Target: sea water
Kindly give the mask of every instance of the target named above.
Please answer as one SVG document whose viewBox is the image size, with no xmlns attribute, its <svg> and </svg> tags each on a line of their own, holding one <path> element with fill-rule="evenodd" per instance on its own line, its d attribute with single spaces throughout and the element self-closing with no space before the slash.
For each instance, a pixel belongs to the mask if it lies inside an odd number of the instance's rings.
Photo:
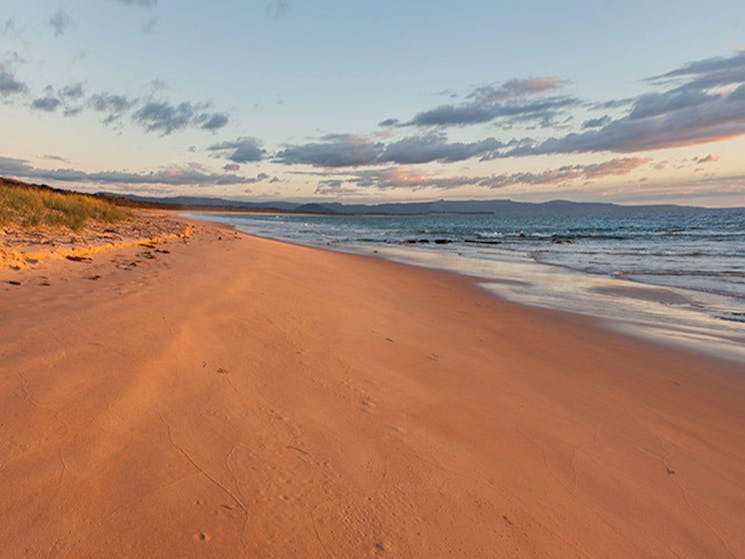
<svg viewBox="0 0 745 559">
<path fill-rule="evenodd" d="M 214 214 L 195 216 L 228 223 L 247 233 L 303 244 L 381 256 L 396 261 L 468 274 L 481 278 L 482 285 L 500 297 L 525 304 L 585 314 L 602 320 L 609 327 L 729 358 L 745 361 L 745 209 L 627 209 L 621 211 L 530 216 L 503 216 L 492 214 L 446 214 L 405 216 L 261 214 Z"/>
</svg>

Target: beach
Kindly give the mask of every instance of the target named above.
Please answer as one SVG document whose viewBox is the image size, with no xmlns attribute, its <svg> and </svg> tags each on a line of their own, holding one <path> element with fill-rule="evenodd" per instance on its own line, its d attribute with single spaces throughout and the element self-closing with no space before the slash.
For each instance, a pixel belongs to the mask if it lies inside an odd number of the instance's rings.
<svg viewBox="0 0 745 559">
<path fill-rule="evenodd" d="M 529 557 L 688 558 L 745 556 L 745 367 L 740 363 L 674 349 L 606 330 L 579 315 L 518 305 L 491 296 L 469 277 L 250 236 L 219 225 L 171 216 L 189 231 L 88 253 L 85 259 L 47 258 L 17 270 L 2 268 L 0 278 L 0 557 Z"/>
</svg>

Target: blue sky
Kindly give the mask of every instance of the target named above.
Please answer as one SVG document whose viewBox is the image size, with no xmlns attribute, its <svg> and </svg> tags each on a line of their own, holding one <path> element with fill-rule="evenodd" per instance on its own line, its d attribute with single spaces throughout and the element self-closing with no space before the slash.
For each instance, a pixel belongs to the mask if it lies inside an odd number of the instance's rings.
<svg viewBox="0 0 745 559">
<path fill-rule="evenodd" d="M 187 194 L 241 198 L 352 201 L 479 198 L 606 200 L 624 202 L 678 202 L 705 205 L 745 205 L 745 4 L 739 1 L 655 3 L 628 1 L 611 6 L 596 2 L 409 2 L 121 0 L 4 1 L 0 26 L 0 174 L 71 188 L 162 195 Z"/>
</svg>

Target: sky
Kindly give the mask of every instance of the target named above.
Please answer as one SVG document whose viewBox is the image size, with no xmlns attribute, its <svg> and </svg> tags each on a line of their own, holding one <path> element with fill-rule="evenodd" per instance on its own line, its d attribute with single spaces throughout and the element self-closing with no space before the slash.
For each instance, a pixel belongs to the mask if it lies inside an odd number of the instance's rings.
<svg viewBox="0 0 745 559">
<path fill-rule="evenodd" d="M 704 206 L 745 206 L 745 3 L 741 0 L 656 2 L 538 1 L 470 1 L 212 0 L 3 0 L 0 9 L 0 175 L 69 189 L 160 196 L 186 195 L 261 200 L 368 202 L 449 199 L 482 199 L 607 201 L 627 204 L 678 203 Z"/>
</svg>

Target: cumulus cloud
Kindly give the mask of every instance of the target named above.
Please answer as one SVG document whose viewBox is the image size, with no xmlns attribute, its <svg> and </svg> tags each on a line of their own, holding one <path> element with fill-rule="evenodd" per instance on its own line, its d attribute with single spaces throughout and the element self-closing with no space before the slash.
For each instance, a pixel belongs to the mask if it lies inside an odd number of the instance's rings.
<svg viewBox="0 0 745 559">
<path fill-rule="evenodd" d="M 350 174 L 344 173 L 344 178 L 333 177 L 320 180 L 315 193 L 326 195 L 337 195 L 358 193 L 360 189 L 373 188 L 381 190 L 400 189 L 416 190 L 429 188 L 430 189 L 449 190 L 471 185 L 492 189 L 518 185 L 552 185 L 568 183 L 576 180 L 589 181 L 609 176 L 625 175 L 637 168 L 651 161 L 652 159 L 641 157 L 617 158 L 597 164 L 564 166 L 537 173 L 524 172 L 486 176 L 466 176 L 444 177 L 410 166 L 399 166 L 382 169 L 364 170 Z"/>
<path fill-rule="evenodd" d="M 55 111 L 62 103 L 58 98 L 50 96 L 40 97 L 33 100 L 31 104 L 31 107 L 36 110 L 41 110 L 47 112 L 51 112 Z"/>
<path fill-rule="evenodd" d="M 189 167 L 168 167 L 156 172 L 140 173 L 135 173 L 123 171 L 106 171 L 90 173 L 69 168 L 43 169 L 34 167 L 25 160 L 5 157 L 0 156 L 0 175 L 22 178 L 67 182 L 81 182 L 99 184 L 122 184 L 133 185 L 152 184 L 176 186 L 196 186 L 246 184 L 251 183 L 252 179 L 232 174 L 208 173 Z"/>
<path fill-rule="evenodd" d="M 203 112 L 207 105 L 203 104 L 194 104 L 190 102 L 183 102 L 175 105 L 165 101 L 150 100 L 144 103 L 132 116 L 132 120 L 150 132 L 158 132 L 164 135 L 168 135 L 178 130 L 184 129 L 190 126 L 195 126 L 203 129 L 214 130 L 221 128 L 227 124 L 228 116 L 223 113 L 215 113 Z"/>
<path fill-rule="evenodd" d="M 228 123 L 229 119 L 228 115 L 224 113 L 202 113 L 195 118 L 195 122 L 199 125 L 200 128 L 207 130 L 216 130 L 222 128 Z"/>
<path fill-rule="evenodd" d="M 287 146 L 275 155 L 275 162 L 290 164 L 304 164 L 319 167 L 346 167 L 378 165 L 389 163 L 408 164 L 417 164 L 433 162 L 457 162 L 474 157 L 490 155 L 504 145 L 497 140 L 490 138 L 471 143 L 449 142 L 444 134 L 434 134 L 410 137 L 386 144 L 360 136 L 345 134 L 323 136 L 322 142 L 313 142 L 305 144 Z"/>
<path fill-rule="evenodd" d="M 92 94 L 87 103 L 94 111 L 106 114 L 103 120 L 104 124 L 111 124 L 120 120 L 124 113 L 134 106 L 137 101 L 124 95 L 107 93 Z"/>
<path fill-rule="evenodd" d="M 78 99 L 84 96 L 84 92 L 82 83 L 76 83 L 63 87 L 60 91 L 60 95 L 67 98 L 74 99 Z"/>
<path fill-rule="evenodd" d="M 63 35 L 74 27 L 74 23 L 70 15 L 65 11 L 60 9 L 51 16 L 48 22 L 54 31 L 55 36 L 59 36 Z"/>
<path fill-rule="evenodd" d="M 25 93 L 28 89 L 27 85 L 16 78 L 13 72 L 3 64 L 0 63 L 0 96 L 8 96 L 14 94 Z"/>
<path fill-rule="evenodd" d="M 257 138 L 243 137 L 233 141 L 227 141 L 215 144 L 208 147 L 208 151 L 213 152 L 215 156 L 224 158 L 236 163 L 245 163 L 261 161 L 265 156 L 265 150 L 261 147 L 261 143 Z"/>
</svg>

